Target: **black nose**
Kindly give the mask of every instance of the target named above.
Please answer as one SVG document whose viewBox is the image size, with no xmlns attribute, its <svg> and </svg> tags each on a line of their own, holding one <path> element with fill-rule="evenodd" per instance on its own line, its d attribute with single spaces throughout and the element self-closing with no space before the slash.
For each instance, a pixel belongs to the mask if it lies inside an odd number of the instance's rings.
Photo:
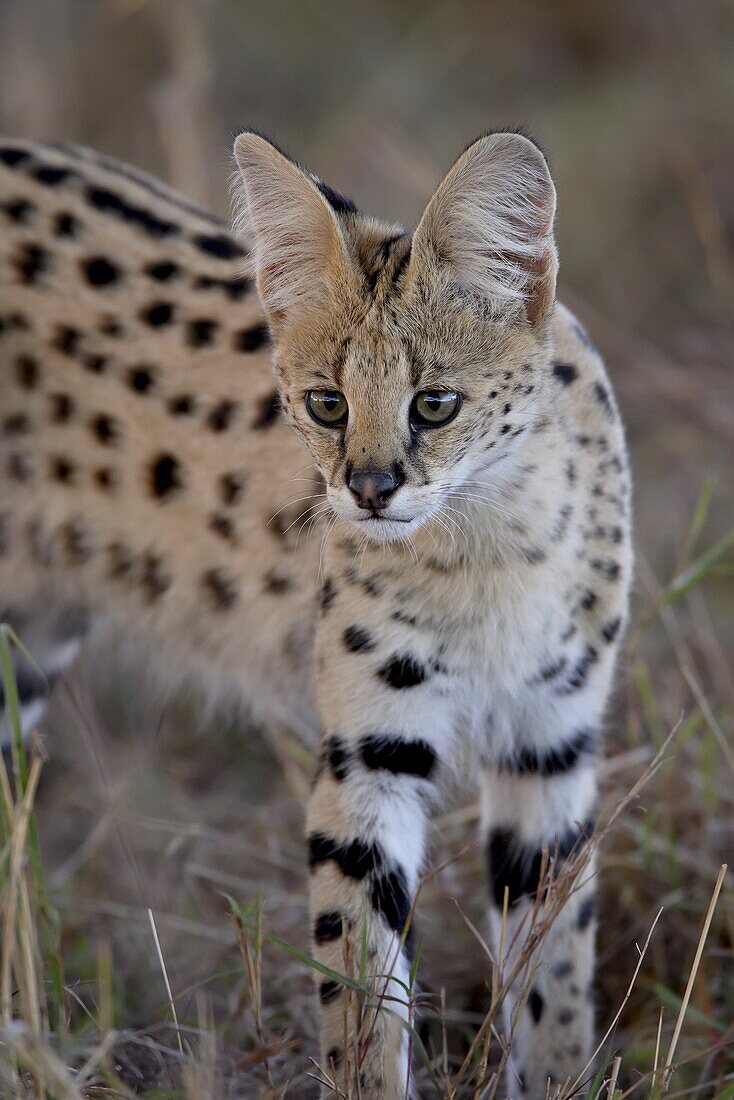
<svg viewBox="0 0 734 1100">
<path fill-rule="evenodd" d="M 383 470 L 354 470 L 350 472 L 347 483 L 360 508 L 376 511 L 386 508 L 390 497 L 403 482 L 405 478 L 395 469 Z"/>
</svg>

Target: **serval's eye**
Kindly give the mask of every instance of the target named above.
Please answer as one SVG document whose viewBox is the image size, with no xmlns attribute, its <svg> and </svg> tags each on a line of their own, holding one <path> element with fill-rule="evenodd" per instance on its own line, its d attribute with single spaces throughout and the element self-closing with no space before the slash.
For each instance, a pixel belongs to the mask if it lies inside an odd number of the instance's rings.
<svg viewBox="0 0 734 1100">
<path fill-rule="evenodd" d="M 340 391 L 320 390 L 310 390 L 306 395 L 306 407 L 312 419 L 323 426 L 332 427 L 338 427 L 345 424 L 348 416 L 348 405 L 346 399 Z"/>
<path fill-rule="evenodd" d="M 462 398 L 460 394 L 454 391 L 429 390 L 418 393 L 411 404 L 410 413 L 411 425 L 415 428 L 433 428 L 442 426 L 450 422 L 457 414 L 461 406 Z"/>
</svg>

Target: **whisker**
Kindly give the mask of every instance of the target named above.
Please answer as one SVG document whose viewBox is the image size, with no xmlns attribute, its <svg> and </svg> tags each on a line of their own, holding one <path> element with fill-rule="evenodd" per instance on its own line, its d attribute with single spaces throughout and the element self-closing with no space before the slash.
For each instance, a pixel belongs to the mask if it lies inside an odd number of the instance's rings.
<svg viewBox="0 0 734 1100">
<path fill-rule="evenodd" d="M 310 500 L 321 497 L 326 499 L 326 493 L 315 493 L 304 494 L 288 501 L 280 507 L 278 509 L 275 513 L 273 513 L 268 521 L 268 525 L 284 510 L 289 507 L 306 500 Z"/>
</svg>

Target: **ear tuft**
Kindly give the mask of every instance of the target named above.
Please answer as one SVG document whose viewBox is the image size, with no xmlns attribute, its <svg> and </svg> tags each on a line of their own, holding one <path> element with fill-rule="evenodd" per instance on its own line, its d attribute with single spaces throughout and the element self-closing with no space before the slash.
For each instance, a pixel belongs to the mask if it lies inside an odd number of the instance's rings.
<svg viewBox="0 0 734 1100">
<path fill-rule="evenodd" d="M 532 324 L 547 316 L 554 299 L 557 261 L 553 232 L 555 209 L 555 190 L 545 158 L 539 148 L 525 136 L 515 133 L 495 133 L 477 140 L 465 151 L 437 189 L 422 218 L 414 237 L 414 250 L 430 264 L 436 264 L 451 282 L 488 303 L 497 316 L 515 319 L 522 316 Z"/>
<path fill-rule="evenodd" d="M 278 323 L 288 314 L 323 300 L 335 280 L 344 279 L 348 273 L 349 263 L 343 236 L 334 211 L 320 183 L 304 171 L 260 133 L 248 131 L 238 135 L 234 144 L 234 153 L 239 170 L 234 192 L 235 226 L 243 230 L 248 229 L 254 237 L 254 260 L 259 291 L 265 308 L 272 322 Z"/>
</svg>

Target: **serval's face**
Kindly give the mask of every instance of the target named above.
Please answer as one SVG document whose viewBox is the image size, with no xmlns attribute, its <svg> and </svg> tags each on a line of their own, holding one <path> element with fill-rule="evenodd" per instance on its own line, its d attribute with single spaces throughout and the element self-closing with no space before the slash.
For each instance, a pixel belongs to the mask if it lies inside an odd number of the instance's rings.
<svg viewBox="0 0 734 1100">
<path fill-rule="evenodd" d="M 451 528 L 450 495 L 477 496 L 476 484 L 523 442 L 541 408 L 540 372 L 553 293 L 555 257 L 552 240 L 553 190 L 541 153 L 524 138 L 497 134 L 470 148 L 438 190 L 413 237 L 360 216 L 350 204 L 317 184 L 261 138 L 250 134 L 238 138 L 237 153 L 243 171 L 251 220 L 255 229 L 258 282 L 275 336 L 277 368 L 283 407 L 325 479 L 328 500 L 334 512 L 371 539 L 384 542 L 407 537 L 432 518 Z M 490 162 L 500 212 L 490 210 L 483 171 Z M 506 212 L 514 176 L 516 185 L 538 190 L 517 199 L 509 217 Z M 484 183 L 473 208 L 465 191 Z M 494 234 L 491 252 L 483 235 Z"/>
</svg>

